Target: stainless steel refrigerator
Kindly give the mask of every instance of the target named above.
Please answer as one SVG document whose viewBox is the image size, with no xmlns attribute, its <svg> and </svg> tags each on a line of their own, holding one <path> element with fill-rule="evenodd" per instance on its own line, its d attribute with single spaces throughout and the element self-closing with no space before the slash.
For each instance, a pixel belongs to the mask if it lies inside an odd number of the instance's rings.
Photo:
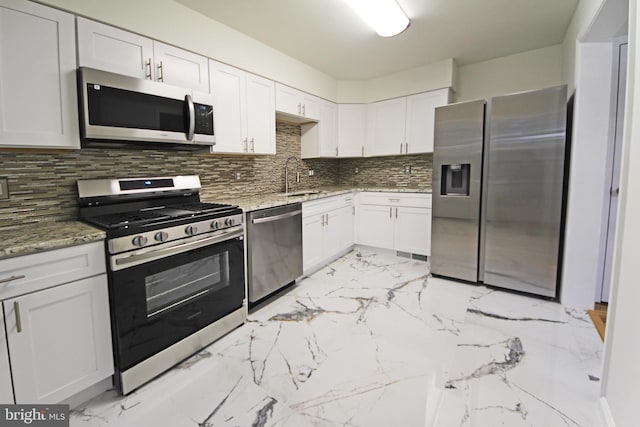
<svg viewBox="0 0 640 427">
<path fill-rule="evenodd" d="M 557 295 L 561 262 L 567 167 L 567 90 L 565 85 L 546 89 L 448 105 L 436 109 L 433 166 L 433 207 L 431 269 L 434 275 L 510 289 L 553 298 Z"/>
</svg>

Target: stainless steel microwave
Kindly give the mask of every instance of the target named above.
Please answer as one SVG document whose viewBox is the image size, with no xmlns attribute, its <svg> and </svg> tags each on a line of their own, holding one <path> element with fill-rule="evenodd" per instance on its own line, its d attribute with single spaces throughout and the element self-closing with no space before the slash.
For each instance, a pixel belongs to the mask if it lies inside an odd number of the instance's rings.
<svg viewBox="0 0 640 427">
<path fill-rule="evenodd" d="M 83 146 L 128 145 L 132 144 L 154 148 L 160 147 L 186 149 L 201 149 L 203 145 L 215 145 L 215 138 L 213 116 L 213 100 L 211 95 L 165 84 L 84 67 L 78 69 L 80 124 Z"/>
</svg>

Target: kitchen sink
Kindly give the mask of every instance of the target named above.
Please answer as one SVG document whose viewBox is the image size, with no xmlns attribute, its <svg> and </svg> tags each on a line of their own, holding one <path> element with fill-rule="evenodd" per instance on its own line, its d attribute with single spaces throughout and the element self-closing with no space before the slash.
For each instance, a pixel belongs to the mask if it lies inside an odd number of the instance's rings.
<svg viewBox="0 0 640 427">
<path fill-rule="evenodd" d="M 285 194 L 286 197 L 290 197 L 303 196 L 312 195 L 324 193 L 326 191 L 320 190 L 299 190 L 301 191 L 290 192 Z"/>
</svg>

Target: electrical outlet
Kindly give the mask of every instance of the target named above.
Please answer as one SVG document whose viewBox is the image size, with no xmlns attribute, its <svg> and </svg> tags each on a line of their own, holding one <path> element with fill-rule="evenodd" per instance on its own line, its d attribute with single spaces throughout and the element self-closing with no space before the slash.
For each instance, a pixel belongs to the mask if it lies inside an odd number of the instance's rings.
<svg viewBox="0 0 640 427">
<path fill-rule="evenodd" d="M 358 174 L 359 172 L 359 170 L 357 166 L 355 169 L 355 174 Z"/>
<path fill-rule="evenodd" d="M 404 168 L 404 173 L 407 174 L 411 174 L 411 165 L 406 165 Z"/>
<path fill-rule="evenodd" d="M 241 173 L 239 172 L 234 172 L 234 178 L 237 182 L 238 181 L 241 179 Z"/>
<path fill-rule="evenodd" d="M 9 197 L 8 184 L 8 179 L 5 177 L 1 178 L 0 179 L 0 199 L 8 199 Z"/>
<path fill-rule="evenodd" d="M 308 171 L 308 176 L 314 176 L 314 170 L 310 169 Z"/>
</svg>

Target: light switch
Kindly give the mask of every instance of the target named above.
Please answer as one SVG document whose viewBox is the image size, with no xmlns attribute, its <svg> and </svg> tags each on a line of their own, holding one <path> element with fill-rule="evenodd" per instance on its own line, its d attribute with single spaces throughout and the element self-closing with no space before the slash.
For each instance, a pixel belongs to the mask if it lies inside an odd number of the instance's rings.
<svg viewBox="0 0 640 427">
<path fill-rule="evenodd" d="M 9 197 L 8 184 L 8 179 L 5 177 L 1 178 L 0 179 L 0 199 L 8 199 Z"/>
</svg>

